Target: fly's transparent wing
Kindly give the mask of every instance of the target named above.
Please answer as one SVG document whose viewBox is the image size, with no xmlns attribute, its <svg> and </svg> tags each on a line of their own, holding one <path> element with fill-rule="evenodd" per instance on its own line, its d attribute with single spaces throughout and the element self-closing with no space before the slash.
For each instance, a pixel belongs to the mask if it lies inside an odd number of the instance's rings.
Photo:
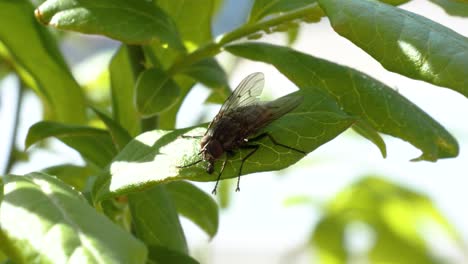
<svg viewBox="0 0 468 264">
<path fill-rule="evenodd" d="M 257 103 L 262 92 L 264 85 L 264 75 L 260 72 L 249 74 L 245 79 L 242 80 L 242 81 L 228 98 L 225 102 L 216 116 L 210 124 L 208 129 L 215 125 L 218 120 L 221 119 L 224 114 L 229 112 L 236 108 L 251 105 Z"/>
<path fill-rule="evenodd" d="M 249 75 L 239 84 L 220 109 L 220 113 L 222 112 L 226 113 L 233 109 L 244 106 L 250 105 L 258 102 L 260 96 L 262 92 L 264 85 L 264 77 L 263 73 L 258 72 Z"/>
</svg>

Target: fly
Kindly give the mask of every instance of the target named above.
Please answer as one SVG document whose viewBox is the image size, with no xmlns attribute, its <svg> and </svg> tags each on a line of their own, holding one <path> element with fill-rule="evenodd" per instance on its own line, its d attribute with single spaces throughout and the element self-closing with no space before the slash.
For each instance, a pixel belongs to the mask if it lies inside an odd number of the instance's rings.
<svg viewBox="0 0 468 264">
<path fill-rule="evenodd" d="M 201 159 L 187 165 L 179 166 L 179 168 L 184 168 L 192 166 L 202 161 L 207 161 L 208 163 L 206 170 L 211 175 L 214 170 L 214 164 L 216 160 L 220 159 L 223 154 L 226 153 L 212 193 L 216 194 L 218 184 L 225 167 L 228 157 L 233 155 L 237 149 L 249 149 L 250 151 L 246 156 L 242 158 L 240 167 L 238 173 L 238 178 L 236 191 L 240 191 L 239 184 L 243 166 L 245 161 L 255 153 L 259 149 L 260 145 L 252 143 L 264 138 L 268 137 L 273 144 L 301 153 L 305 155 L 304 151 L 282 144 L 277 141 L 267 132 L 254 136 L 263 128 L 275 120 L 296 108 L 303 100 L 302 96 L 291 96 L 279 98 L 273 101 L 265 102 L 260 102 L 259 98 L 264 86 L 264 77 L 263 73 L 253 73 L 246 77 L 237 87 L 225 102 L 218 113 L 209 125 L 200 142 L 200 148 Z"/>
</svg>

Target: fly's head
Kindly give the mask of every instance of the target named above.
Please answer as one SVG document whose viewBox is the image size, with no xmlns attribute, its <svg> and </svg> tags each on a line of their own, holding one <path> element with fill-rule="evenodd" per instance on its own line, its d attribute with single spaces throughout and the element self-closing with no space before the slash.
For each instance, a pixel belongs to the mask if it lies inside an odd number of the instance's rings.
<svg viewBox="0 0 468 264">
<path fill-rule="evenodd" d="M 208 161 L 208 164 L 207 171 L 210 175 L 213 171 L 214 169 L 214 162 L 224 153 L 224 149 L 222 147 L 221 143 L 210 135 L 206 134 L 202 139 L 200 145 L 201 143 L 201 150 L 200 152 L 203 158 L 203 160 Z"/>
</svg>

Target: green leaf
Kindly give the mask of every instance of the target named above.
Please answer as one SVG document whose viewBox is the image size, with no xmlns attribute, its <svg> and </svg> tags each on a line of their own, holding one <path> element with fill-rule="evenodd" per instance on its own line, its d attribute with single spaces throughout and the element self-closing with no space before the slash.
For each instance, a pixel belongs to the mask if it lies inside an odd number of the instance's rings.
<svg viewBox="0 0 468 264">
<path fill-rule="evenodd" d="M 159 129 L 174 129 L 176 124 L 176 120 L 177 114 L 185 98 L 195 83 L 192 78 L 187 77 L 183 75 L 177 75 L 173 77 L 180 89 L 180 95 L 176 103 L 170 107 L 170 108 L 163 112 L 159 116 Z"/>
<path fill-rule="evenodd" d="M 135 229 L 136 235 L 139 238 L 147 245 L 165 247 L 176 252 L 187 253 L 188 251 L 186 240 L 178 217 L 176 208 L 171 199 L 170 195 L 167 191 L 164 186 L 156 186 L 147 190 L 133 193 L 128 196 L 130 208 Z"/>
<path fill-rule="evenodd" d="M 213 103 L 217 103 L 222 104 L 231 93 L 228 82 L 226 73 L 216 60 L 212 58 L 208 58 L 195 63 L 184 69 L 183 69 L 181 73 L 185 74 L 200 82 L 206 86 L 212 88 L 212 92 L 206 102 Z"/>
<path fill-rule="evenodd" d="M 80 191 L 84 190 L 88 180 L 92 172 L 90 168 L 69 164 L 65 164 L 63 165 L 59 165 L 47 168 L 41 171 L 47 174 L 56 176 L 58 179 Z"/>
<path fill-rule="evenodd" d="M 363 120 L 358 120 L 353 126 L 353 128 L 356 132 L 376 145 L 379 149 L 383 157 L 386 158 L 387 153 L 386 152 L 386 146 L 384 141 L 382 138 L 374 128 Z"/>
<path fill-rule="evenodd" d="M 39 141 L 49 137 L 55 137 L 67 145 L 79 152 L 83 157 L 103 169 L 112 159 L 116 154 L 116 150 L 112 142 L 110 134 L 105 130 L 84 126 L 79 126 L 69 125 L 53 122 L 44 121 L 34 124 L 29 130 L 25 141 L 26 148 Z"/>
<path fill-rule="evenodd" d="M 433 252 L 428 248 L 413 244 L 411 241 L 407 241 L 385 225 L 377 225 L 375 226 L 378 237 L 375 242 L 375 245 L 369 253 L 369 258 L 374 263 L 395 263 L 408 264 L 417 263 L 438 264 L 443 263 L 433 256 Z M 398 255 L 394 253 L 398 251 Z"/>
<path fill-rule="evenodd" d="M 196 181 L 214 181 L 217 177 L 216 173 L 208 174 L 204 167 L 204 162 L 197 165 L 182 169 L 177 167 L 185 165 L 200 159 L 199 153 L 200 139 L 190 138 L 182 138 L 181 135 L 203 135 L 206 130 L 200 127 L 169 131 L 157 130 L 142 134 L 129 143 L 114 160 L 110 166 L 110 172 L 106 179 L 96 189 L 96 199 L 100 200 L 114 196 L 139 190 L 160 183 L 184 179 Z M 325 94 L 317 90 L 307 90 L 302 93 L 304 99 L 301 105 L 288 114 L 275 121 L 264 130 L 272 135 L 279 143 L 298 148 L 308 153 L 334 138 L 350 126 L 355 121 L 339 109 L 338 105 Z M 302 154 L 273 144 L 267 137 L 256 143 L 261 146 L 255 154 L 246 161 L 243 168 L 242 175 L 263 171 L 279 170 L 288 167 L 305 156 Z M 251 150 L 239 150 L 233 157 L 229 158 L 222 176 L 224 179 L 237 177 L 241 159 Z M 215 171 L 219 171 L 222 161 L 215 163 Z M 297 93 L 287 95 L 293 98 L 297 97 Z"/>
<path fill-rule="evenodd" d="M 105 114 L 93 107 L 92 108 L 93 110 L 96 114 L 105 124 L 108 129 L 113 141 L 115 146 L 117 150 L 121 150 L 126 144 L 132 140 L 132 138 L 127 131 L 112 119 Z"/>
<path fill-rule="evenodd" d="M 298 37 L 299 33 L 299 25 L 295 25 L 297 26 L 290 27 L 287 31 L 286 33 L 287 37 L 287 42 L 288 46 L 289 46 L 293 45 L 296 41 Z"/>
<path fill-rule="evenodd" d="M 458 143 L 442 126 L 419 108 L 397 92 L 384 84 L 359 71 L 283 47 L 260 43 L 240 44 L 226 47 L 227 51 L 239 56 L 254 60 L 272 64 L 301 89 L 306 91 L 319 89 L 332 96 L 344 111 L 365 121 L 378 131 L 387 134 L 397 137 L 409 142 L 423 152 L 417 160 L 423 160 L 434 161 L 440 158 L 454 157 L 458 155 Z"/>
<path fill-rule="evenodd" d="M 136 102 L 138 111 L 145 117 L 149 117 L 168 109 L 178 101 L 180 94 L 180 88 L 166 73 L 156 68 L 152 68 L 142 72 L 137 81 L 136 86 Z"/>
<path fill-rule="evenodd" d="M 66 262 L 75 263 L 145 263 L 147 253 L 144 245 L 129 234 L 118 227 L 101 214 L 95 211 L 80 194 L 59 180 L 46 174 L 38 173 L 34 173 L 23 176 L 14 176 L 10 175 L 5 178 L 4 196 L 0 206 L 0 214 L 2 242 L 2 249 L 8 249 L 7 254 L 15 263 L 62 263 Z"/>
<path fill-rule="evenodd" d="M 251 10 L 249 19 L 249 23 L 255 22 L 269 15 L 279 13 L 291 11 L 317 2 L 316 0 L 255 0 Z"/>
<path fill-rule="evenodd" d="M 333 217 L 324 216 L 318 223 L 313 233 L 310 243 L 314 246 L 314 250 L 316 250 L 321 263 L 334 264 L 340 264 L 345 263 L 348 256 L 345 246 L 344 239 L 344 235 L 345 227 L 344 223 Z"/>
<path fill-rule="evenodd" d="M 464 1 L 448 0 L 429 0 L 433 3 L 438 5 L 442 8 L 443 8 L 446 13 L 453 16 L 468 17 L 468 1 Z"/>
<path fill-rule="evenodd" d="M 382 64 L 386 69 L 412 78 L 426 81 L 434 84 L 450 88 L 468 97 L 468 39 L 452 30 L 419 15 L 375 1 L 365 0 L 318 0 L 322 7 L 328 16 L 335 31 L 361 48 Z"/>
<path fill-rule="evenodd" d="M 223 181 L 219 182 L 218 191 L 216 197 L 218 204 L 221 209 L 225 209 L 229 207 L 232 203 L 233 197 L 233 191 L 235 187 L 235 185 L 237 181 L 234 179 L 228 179 Z"/>
<path fill-rule="evenodd" d="M 228 86 L 227 76 L 225 72 L 214 58 L 208 58 L 203 60 L 202 60 L 193 64 L 188 67 L 183 69 L 181 73 L 185 74 L 191 77 L 205 85 L 209 87 L 215 87 Z"/>
<path fill-rule="evenodd" d="M 190 183 L 183 181 L 177 181 L 166 184 L 166 187 L 179 213 L 183 216 L 189 219 L 197 225 L 212 238 L 214 237 L 218 229 L 219 214 L 217 205 L 211 196 Z"/>
<path fill-rule="evenodd" d="M 426 229 L 428 223 L 433 223 L 442 228 L 448 236 L 459 242 L 459 238 L 453 228 L 435 207 L 428 197 L 412 190 L 373 176 L 369 176 L 346 188 L 328 203 L 328 208 L 313 234 L 314 238 L 320 235 L 325 239 L 334 236 L 338 226 L 342 237 L 326 243 L 331 248 L 341 247 L 344 243 L 344 229 L 357 221 L 364 224 L 374 232 L 375 243 L 370 245 L 369 258 L 376 263 L 441 263 L 433 258 L 430 246 L 426 243 L 430 238 L 429 232 L 420 232 Z M 325 225 L 322 223 L 330 223 Z"/>
<path fill-rule="evenodd" d="M 148 257 L 152 262 L 149 263 L 160 264 L 164 264 L 168 263 L 175 264 L 200 264 L 196 260 L 185 254 L 171 250 L 167 249 L 168 248 L 153 246 L 149 246 L 148 248 L 149 252 Z"/>
<path fill-rule="evenodd" d="M 112 59 L 109 66 L 111 85 L 112 101 L 113 119 L 118 121 L 119 124 L 129 132 L 131 136 L 136 136 L 140 131 L 140 122 L 139 124 L 140 117 L 132 99 L 135 95 L 135 91 L 134 89 L 137 77 L 132 71 L 132 66 L 129 60 L 128 48 L 124 45 L 122 45 Z"/>
<path fill-rule="evenodd" d="M 178 36 L 177 29 L 174 23 L 168 15 L 150 1 L 140 0 L 129 1 L 123 0 L 100 0 L 99 2 L 92 0 L 48 0 L 39 6 L 35 11 L 36 18 L 43 24 L 52 26 L 58 29 L 75 31 L 88 34 L 97 34 L 102 35 L 130 44 L 147 44 L 157 40 L 174 48 L 181 49 L 183 48 Z"/>
<path fill-rule="evenodd" d="M 396 6 L 399 5 L 406 3 L 412 0 L 378 0 L 381 2 Z"/>
<path fill-rule="evenodd" d="M 215 6 L 215 0 L 199 0 L 195 1 L 175 0 L 157 0 L 156 2 L 175 22 L 182 38 L 187 48 L 191 50 L 211 40 L 212 36 L 211 30 L 212 24 L 212 18 Z"/>
<path fill-rule="evenodd" d="M 54 119 L 62 122 L 75 123 L 85 123 L 85 110 L 84 97 L 81 89 L 70 73 L 60 53 L 58 48 L 48 32 L 38 24 L 33 15 L 34 8 L 29 1 L 25 0 L 10 1 L 6 0 L 0 0 L 0 41 L 5 46 L 17 65 L 16 70 L 24 69 L 33 79 L 25 82 L 31 84 L 47 103 L 47 107 L 52 111 Z M 24 40 L 27 35 L 27 41 Z"/>
</svg>

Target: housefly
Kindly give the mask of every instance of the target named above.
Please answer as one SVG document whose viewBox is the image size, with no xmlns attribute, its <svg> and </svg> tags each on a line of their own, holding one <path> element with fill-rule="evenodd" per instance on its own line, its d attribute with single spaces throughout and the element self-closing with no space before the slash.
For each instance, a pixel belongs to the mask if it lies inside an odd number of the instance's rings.
<svg viewBox="0 0 468 264">
<path fill-rule="evenodd" d="M 179 168 L 184 168 L 192 166 L 202 161 L 209 162 L 206 169 L 209 174 L 213 173 L 215 161 L 221 158 L 224 153 L 226 154 L 214 188 L 212 193 L 216 195 L 216 190 L 220 179 L 225 167 L 228 157 L 233 155 L 235 150 L 240 149 L 249 149 L 250 151 L 246 156 L 242 158 L 238 173 L 238 178 L 236 191 L 240 191 L 239 184 L 243 166 L 245 161 L 255 153 L 259 149 L 260 145 L 252 143 L 266 137 L 274 144 L 306 155 L 304 151 L 282 144 L 277 141 L 267 132 L 257 135 L 260 130 L 275 120 L 296 108 L 302 101 L 302 96 L 289 96 L 279 98 L 273 101 L 265 102 L 260 102 L 258 98 L 263 90 L 264 82 L 264 77 L 263 73 L 253 73 L 248 76 L 242 81 L 228 98 L 222 106 L 219 112 L 209 125 L 200 142 L 200 151 L 201 159 L 187 165 L 179 166 Z"/>
</svg>

